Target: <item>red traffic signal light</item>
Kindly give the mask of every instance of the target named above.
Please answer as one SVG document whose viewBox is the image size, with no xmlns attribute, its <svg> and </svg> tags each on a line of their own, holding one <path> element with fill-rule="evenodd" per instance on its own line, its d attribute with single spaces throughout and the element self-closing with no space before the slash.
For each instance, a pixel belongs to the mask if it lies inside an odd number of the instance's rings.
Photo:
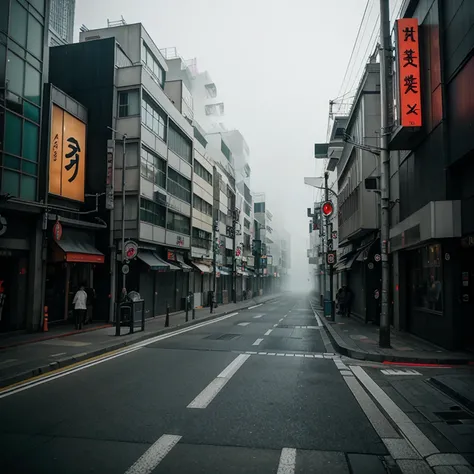
<svg viewBox="0 0 474 474">
<path fill-rule="evenodd" d="M 324 216 L 327 217 L 331 216 L 334 210 L 333 205 L 331 201 L 327 201 L 325 202 L 324 202 L 321 208 Z"/>
</svg>

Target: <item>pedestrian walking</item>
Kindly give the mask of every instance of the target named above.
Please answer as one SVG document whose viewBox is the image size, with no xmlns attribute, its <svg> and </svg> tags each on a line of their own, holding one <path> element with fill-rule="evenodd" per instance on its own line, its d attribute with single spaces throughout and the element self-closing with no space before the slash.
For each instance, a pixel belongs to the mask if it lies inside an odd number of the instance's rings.
<svg viewBox="0 0 474 474">
<path fill-rule="evenodd" d="M 343 287 L 340 287 L 337 292 L 336 296 L 337 308 L 337 313 L 341 315 L 344 315 L 344 300 L 345 296 Z"/>
<path fill-rule="evenodd" d="M 81 284 L 79 289 L 76 293 L 73 300 L 75 321 L 75 325 L 76 329 L 82 329 L 83 322 L 85 318 L 87 310 L 87 294 L 85 290 L 85 284 Z"/>
</svg>

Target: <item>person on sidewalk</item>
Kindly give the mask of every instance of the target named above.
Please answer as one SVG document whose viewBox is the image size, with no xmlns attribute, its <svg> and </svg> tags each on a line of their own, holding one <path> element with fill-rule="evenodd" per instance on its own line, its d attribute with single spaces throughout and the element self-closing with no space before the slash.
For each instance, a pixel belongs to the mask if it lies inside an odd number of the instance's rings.
<svg viewBox="0 0 474 474">
<path fill-rule="evenodd" d="M 344 288 L 344 304 L 345 316 L 349 318 L 351 313 L 351 309 L 354 296 L 353 291 L 346 285 Z"/>
<path fill-rule="evenodd" d="M 337 292 L 336 295 L 337 310 L 337 314 L 342 315 L 344 315 L 344 288 L 342 287 L 340 287 Z"/>
<path fill-rule="evenodd" d="M 75 325 L 76 329 L 82 329 L 83 321 L 85 320 L 87 309 L 87 294 L 85 290 L 85 284 L 81 284 L 79 289 L 76 293 L 73 300 L 75 320 Z"/>
</svg>

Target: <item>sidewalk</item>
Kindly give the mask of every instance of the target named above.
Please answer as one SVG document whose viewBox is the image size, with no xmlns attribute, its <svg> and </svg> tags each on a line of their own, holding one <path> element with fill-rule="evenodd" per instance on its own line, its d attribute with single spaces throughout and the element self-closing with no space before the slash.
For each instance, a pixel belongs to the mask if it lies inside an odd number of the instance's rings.
<svg viewBox="0 0 474 474">
<path fill-rule="evenodd" d="M 208 308 L 199 309 L 195 310 L 195 320 L 191 320 L 193 312 L 189 312 L 189 321 L 185 322 L 185 312 L 170 313 L 170 326 L 165 329 L 165 315 L 146 320 L 145 332 L 137 331 L 133 334 L 129 334 L 129 328 L 122 327 L 122 337 L 115 337 L 115 328 L 111 324 L 91 326 L 79 331 L 72 331 L 68 328 L 56 328 L 47 333 L 19 334 L 0 337 L 0 388 L 60 368 L 85 360 L 176 329 L 185 327 L 257 305 L 280 298 L 284 293 L 253 298 L 234 304 L 219 305 L 211 315 Z"/>
<path fill-rule="evenodd" d="M 331 322 L 324 316 L 322 308 L 313 301 L 313 310 L 317 312 L 326 328 L 336 350 L 343 355 L 356 359 L 387 363 L 394 362 L 417 364 L 458 365 L 472 364 L 474 360 L 474 355 L 466 352 L 450 352 L 407 333 L 399 332 L 392 329 L 391 334 L 391 348 L 383 349 L 378 347 L 379 332 L 377 326 L 363 323 L 354 319 L 336 315 L 336 322 Z"/>
</svg>

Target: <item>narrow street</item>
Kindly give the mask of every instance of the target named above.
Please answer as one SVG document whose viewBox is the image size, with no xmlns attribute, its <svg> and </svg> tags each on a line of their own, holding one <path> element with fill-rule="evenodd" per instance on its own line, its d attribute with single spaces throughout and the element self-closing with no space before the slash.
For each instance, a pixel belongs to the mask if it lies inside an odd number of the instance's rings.
<svg viewBox="0 0 474 474">
<path fill-rule="evenodd" d="M 129 474 L 160 473 L 183 474 L 212 473 L 281 474 L 302 473 L 373 474 L 411 472 L 433 472 L 423 458 L 437 459 L 431 465 L 448 462 L 442 453 L 391 400 L 373 380 L 384 386 L 384 374 L 372 364 L 370 369 L 334 355 L 324 329 L 304 297 L 291 296 L 156 337 L 127 348 L 0 392 L 0 469 L 2 473 L 125 473 Z M 461 456 L 451 454 L 450 465 L 465 463 Z M 388 417 L 378 408 L 373 399 L 379 403 Z"/>
</svg>

